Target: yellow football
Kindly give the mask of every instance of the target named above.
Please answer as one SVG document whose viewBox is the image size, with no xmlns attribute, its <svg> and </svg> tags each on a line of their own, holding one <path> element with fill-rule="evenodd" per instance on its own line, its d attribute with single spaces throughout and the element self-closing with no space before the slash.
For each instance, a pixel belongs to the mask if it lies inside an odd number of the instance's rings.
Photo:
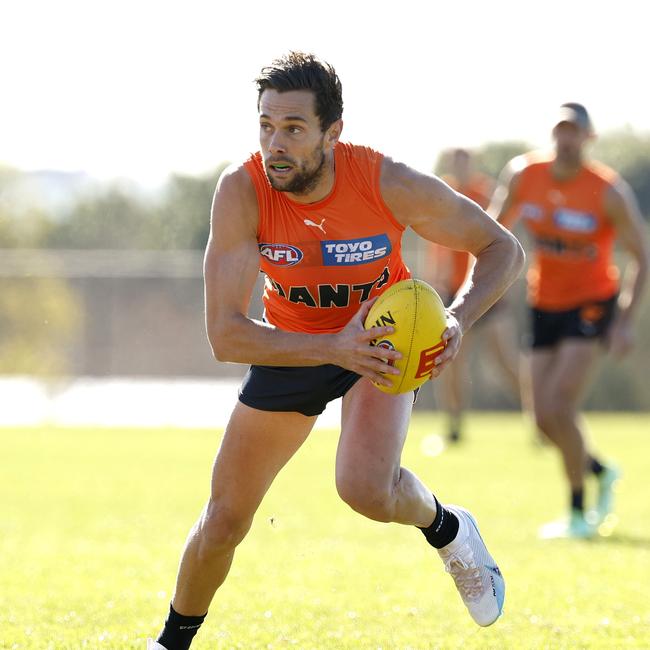
<svg viewBox="0 0 650 650">
<path fill-rule="evenodd" d="M 391 387 L 374 384 L 384 392 L 394 394 L 408 392 L 417 388 L 431 378 L 435 359 L 444 349 L 445 345 L 442 339 L 442 333 L 446 328 L 445 307 L 437 292 L 425 282 L 417 279 L 408 279 L 396 283 L 381 294 L 368 313 L 364 325 L 366 329 L 376 326 L 391 326 L 395 329 L 393 333 L 373 341 L 373 345 L 394 349 L 402 353 L 402 358 L 391 363 L 400 370 L 400 375 L 387 375 L 393 382 Z"/>
</svg>

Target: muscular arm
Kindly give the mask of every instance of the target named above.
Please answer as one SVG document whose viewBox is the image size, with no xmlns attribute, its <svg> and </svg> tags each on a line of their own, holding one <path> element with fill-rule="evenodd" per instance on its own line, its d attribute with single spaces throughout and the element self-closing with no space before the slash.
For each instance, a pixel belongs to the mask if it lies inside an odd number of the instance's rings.
<svg viewBox="0 0 650 650">
<path fill-rule="evenodd" d="M 610 344 L 614 353 L 621 354 L 627 351 L 632 345 L 632 341 L 630 328 L 633 315 L 638 309 L 647 280 L 649 261 L 649 250 L 646 232 L 634 194 L 628 184 L 621 180 L 616 185 L 609 189 L 605 197 L 605 210 L 616 229 L 618 239 L 625 250 L 632 256 L 625 270 L 623 285 L 619 299 L 619 312 L 610 334 Z"/>
<path fill-rule="evenodd" d="M 352 320 L 350 325 L 337 334 L 309 334 L 285 332 L 247 316 L 251 294 L 259 271 L 259 255 L 257 241 L 258 212 L 256 195 L 251 181 L 243 166 L 226 170 L 221 176 L 213 199 L 210 234 L 205 254 L 204 265 L 206 324 L 207 334 L 215 358 L 221 361 L 278 366 L 309 366 L 331 363 L 347 368 L 385 384 L 390 384 L 379 371 L 386 373 L 388 366 L 379 358 L 394 359 L 397 354 L 369 346 L 371 340 L 388 332 L 391 328 L 376 328 L 366 331 L 362 325 L 372 301 L 368 301 Z"/>
<path fill-rule="evenodd" d="M 470 279 L 458 293 L 449 310 L 458 322 L 463 333 L 502 295 L 518 276 L 523 266 L 524 254 L 517 240 L 505 229 L 482 210 L 476 203 L 457 193 L 436 177 L 420 173 L 386 158 L 383 163 L 381 182 L 382 194 L 386 203 L 398 220 L 424 238 L 452 249 L 469 251 L 477 259 Z"/>
<path fill-rule="evenodd" d="M 509 230 L 513 230 L 516 220 L 516 216 L 513 209 L 515 205 L 520 176 L 521 161 L 520 156 L 511 161 L 504 169 L 501 174 L 496 188 L 486 211 L 494 220 L 500 223 Z"/>
</svg>

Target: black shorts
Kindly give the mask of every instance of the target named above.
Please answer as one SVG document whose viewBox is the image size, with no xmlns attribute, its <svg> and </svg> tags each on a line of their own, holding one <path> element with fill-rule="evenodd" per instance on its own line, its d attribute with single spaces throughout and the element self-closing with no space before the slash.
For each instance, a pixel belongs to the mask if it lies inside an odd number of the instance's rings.
<svg viewBox="0 0 650 650">
<path fill-rule="evenodd" d="M 530 312 L 532 333 L 531 348 L 538 348 L 554 346 L 564 338 L 603 338 L 607 333 L 616 311 L 617 295 L 607 300 L 590 302 L 573 309 L 561 311 L 545 311 L 532 308 Z"/>
<path fill-rule="evenodd" d="M 239 401 L 250 407 L 266 411 L 298 412 L 308 416 L 319 415 L 324 411 L 327 403 L 341 397 L 360 379 L 360 375 L 335 365 L 328 364 L 324 365 L 300 367 L 280 367 L 252 365 L 244 378 L 239 391 Z"/>
</svg>

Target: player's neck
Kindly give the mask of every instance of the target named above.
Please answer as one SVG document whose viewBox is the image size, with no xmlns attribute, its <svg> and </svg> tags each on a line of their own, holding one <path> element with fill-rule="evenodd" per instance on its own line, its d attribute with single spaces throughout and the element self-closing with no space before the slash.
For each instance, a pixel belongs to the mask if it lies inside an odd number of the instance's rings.
<svg viewBox="0 0 650 650">
<path fill-rule="evenodd" d="M 553 177 L 558 180 L 568 180 L 578 175 L 583 166 L 583 162 L 581 158 L 570 160 L 564 160 L 556 157 L 551 167 Z"/>
</svg>

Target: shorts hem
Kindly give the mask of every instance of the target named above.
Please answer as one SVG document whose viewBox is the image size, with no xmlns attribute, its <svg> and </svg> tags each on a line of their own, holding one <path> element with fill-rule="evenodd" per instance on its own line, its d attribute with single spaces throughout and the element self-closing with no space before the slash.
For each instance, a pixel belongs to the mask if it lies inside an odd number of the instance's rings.
<svg viewBox="0 0 650 650">
<path fill-rule="evenodd" d="M 297 408 L 291 409 L 287 409 L 275 408 L 271 406 L 262 405 L 257 401 L 253 399 L 245 398 L 240 394 L 238 397 L 238 401 L 250 408 L 265 412 L 288 413 L 298 413 L 307 417 L 311 417 L 321 415 L 325 409 L 315 412 L 305 412 L 310 410 L 309 409 L 301 410 Z"/>
</svg>

